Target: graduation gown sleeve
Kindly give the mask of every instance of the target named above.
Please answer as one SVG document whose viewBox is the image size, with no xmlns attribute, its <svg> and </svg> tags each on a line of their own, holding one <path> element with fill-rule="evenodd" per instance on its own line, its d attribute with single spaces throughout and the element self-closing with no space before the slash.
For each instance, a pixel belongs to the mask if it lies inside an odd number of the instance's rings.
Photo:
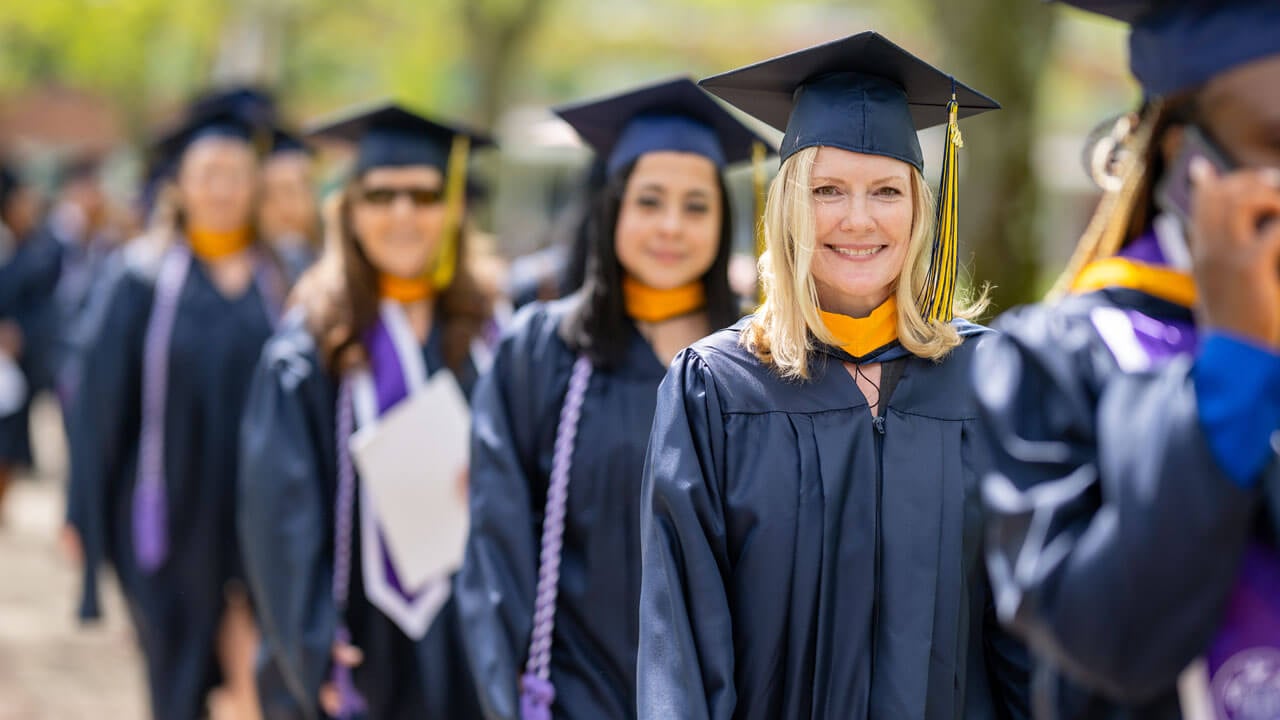
<svg viewBox="0 0 1280 720">
<path fill-rule="evenodd" d="M 479 379 L 472 397 L 473 424 L 470 464 L 470 499 L 471 527 L 464 562 L 455 584 L 464 642 L 486 718 L 512 720 L 519 718 L 519 685 L 530 638 L 538 561 L 537 537 L 541 526 L 541 512 L 535 518 L 529 478 L 536 475 L 537 433 L 548 431 L 538 409 L 563 393 L 547 387 L 554 353 L 554 319 L 540 305 L 523 309 L 498 347 L 490 372 Z M 539 501 L 546 501 L 544 485 Z"/>
<path fill-rule="evenodd" d="M 1171 690 L 1180 671 L 1209 644 L 1234 582 L 1257 498 L 1235 485 L 1216 465 L 1199 426 L 1189 358 L 1175 359 L 1161 369 L 1143 373 L 1122 373 L 1089 321 L 1087 306 L 1076 312 L 1069 305 L 1064 309 L 1036 307 L 1014 314 L 1003 323 L 1007 334 L 982 345 L 974 366 L 979 409 L 992 447 L 991 465 L 984 477 L 984 500 L 988 517 L 988 562 L 1000 616 L 1072 677 L 1124 703 L 1143 703 Z"/>
<path fill-rule="evenodd" d="M 117 496 L 131 486 L 127 475 L 134 471 L 130 448 L 135 441 L 140 420 L 141 347 L 151 300 L 150 286 L 126 264 L 120 263 L 101 294 L 102 307 L 92 328 L 87 329 L 86 357 L 93 359 L 83 365 L 83 381 L 87 390 L 69 409 L 70 465 L 68 488 L 68 521 L 80 534 L 84 552 L 82 595 L 78 615 L 83 621 L 100 618 L 97 578 L 98 565 L 110 557 L 121 575 L 128 572 L 130 547 L 115 547 L 112 519 Z"/>
<path fill-rule="evenodd" d="M 333 389 L 317 359 L 311 338 L 301 327 L 284 330 L 266 346 L 252 383 L 241 430 L 239 478 L 238 526 L 247 574 L 266 641 L 286 684 L 302 707 L 315 714 L 319 689 L 328 672 L 337 613 L 332 597 L 332 564 L 326 540 L 332 535 L 332 499 L 322 480 L 332 475 L 332 468 L 322 466 L 333 454 Z"/>
<path fill-rule="evenodd" d="M 639 718 L 646 720 L 671 718 L 728 720 L 734 713 L 738 697 L 734 684 L 734 647 L 731 611 L 726 591 L 730 569 L 721 496 L 723 485 L 722 417 L 716 386 L 708 368 L 694 351 L 682 351 L 660 387 L 642 488 L 642 576 L 640 606 L 640 634 L 637 671 Z"/>
</svg>

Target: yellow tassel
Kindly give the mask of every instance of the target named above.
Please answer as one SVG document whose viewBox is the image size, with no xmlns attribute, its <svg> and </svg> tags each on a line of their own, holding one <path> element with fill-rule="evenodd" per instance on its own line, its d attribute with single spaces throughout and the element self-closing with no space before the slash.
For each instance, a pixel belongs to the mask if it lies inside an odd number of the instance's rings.
<svg viewBox="0 0 1280 720">
<path fill-rule="evenodd" d="M 958 126 L 958 103 L 953 93 L 947 107 L 948 118 L 938 204 L 936 234 L 932 249 L 928 274 L 917 301 L 926 320 L 944 323 L 950 322 L 953 316 L 958 270 L 958 149 L 963 146 L 963 139 Z"/>
<path fill-rule="evenodd" d="M 446 214 L 441 248 L 432 272 L 432 286 L 437 293 L 442 293 L 453 281 L 459 259 L 458 256 L 466 196 L 467 168 L 470 146 L 470 137 L 460 133 L 454 135 L 449 158 L 445 192 Z"/>
<path fill-rule="evenodd" d="M 757 262 L 757 274 L 759 274 L 758 266 L 759 260 L 765 252 L 765 238 L 763 218 L 766 201 L 766 179 L 764 163 L 767 155 L 767 150 L 764 144 L 758 141 L 752 141 L 752 160 L 754 204 L 754 223 L 755 255 Z M 763 304 L 765 298 L 763 283 L 757 276 L 757 302 Z"/>
</svg>

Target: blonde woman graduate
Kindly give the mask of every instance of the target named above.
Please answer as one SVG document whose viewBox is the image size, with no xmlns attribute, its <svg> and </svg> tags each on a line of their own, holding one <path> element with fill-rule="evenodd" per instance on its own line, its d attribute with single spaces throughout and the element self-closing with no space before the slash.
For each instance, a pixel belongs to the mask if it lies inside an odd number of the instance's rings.
<svg viewBox="0 0 1280 720">
<path fill-rule="evenodd" d="M 449 535 L 422 537 L 416 531 L 455 527 L 467 517 L 465 465 L 455 466 L 466 445 L 466 399 L 489 356 L 481 338 L 491 309 L 472 276 L 465 199 L 468 152 L 490 142 L 475 132 L 435 121 L 392 103 L 346 114 L 313 130 L 311 136 L 351 142 L 356 148 L 354 168 L 339 195 L 331 200 L 324 255 L 298 281 L 284 326 L 266 346 L 252 382 L 241 434 L 239 527 L 250 585 L 262 619 L 265 644 L 278 682 L 285 685 L 304 717 L 392 719 L 472 718 L 479 714 L 460 641 L 451 575 L 461 558 L 465 527 L 454 538 L 456 558 L 448 558 Z M 361 454 L 379 446 L 391 448 L 390 454 Z"/>
<path fill-rule="evenodd" d="M 525 307 L 498 348 L 494 369 L 476 388 L 472 460 L 472 529 L 458 592 L 467 647 L 487 718 L 630 718 L 636 715 L 635 670 L 640 567 L 640 480 L 657 387 L 677 350 L 737 318 L 737 303 L 728 286 L 727 263 L 731 248 L 730 210 L 721 171 L 728 165 L 765 152 L 764 143 L 688 79 L 677 79 L 557 110 L 599 154 L 607 166 L 607 181 L 595 191 L 588 221 L 589 257 L 585 287 L 569 298 Z"/>
<path fill-rule="evenodd" d="M 639 717 L 701 719 L 893 718 L 906 720 L 1024 717 L 1023 650 L 998 631 L 982 561 L 975 458 L 980 449 L 974 406 L 965 389 L 975 349 L 989 333 L 969 320 L 981 305 L 963 302 L 956 289 L 955 229 L 957 118 L 997 108 L 996 103 L 873 32 L 866 32 L 706 79 L 701 86 L 784 132 L 781 171 L 770 187 L 764 215 L 765 251 L 760 263 L 766 297 L 757 313 L 679 353 L 659 391 L 642 490 L 642 574 L 637 682 Z M 948 135 L 939 218 L 926 180 L 917 129 L 946 123 Z"/>
</svg>

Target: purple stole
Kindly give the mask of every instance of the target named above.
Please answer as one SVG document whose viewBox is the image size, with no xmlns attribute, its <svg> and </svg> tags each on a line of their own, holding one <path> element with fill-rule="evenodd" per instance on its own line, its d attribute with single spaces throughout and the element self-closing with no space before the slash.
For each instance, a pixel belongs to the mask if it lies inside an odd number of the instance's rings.
<svg viewBox="0 0 1280 720">
<path fill-rule="evenodd" d="M 381 305 L 379 319 L 366 334 L 364 340 L 369 358 L 369 368 L 354 371 L 350 374 L 355 420 L 360 428 L 375 426 L 379 416 L 427 384 L 428 374 L 420 345 L 414 336 L 401 306 L 394 301 L 384 300 Z M 451 594 L 451 581 L 447 576 L 434 579 L 419 587 L 405 587 L 399 578 L 381 530 L 373 499 L 364 487 L 360 484 L 360 527 L 362 570 L 365 594 L 369 601 L 396 624 L 405 634 L 416 640 L 422 638 Z M 350 508 L 339 508 L 339 512 L 350 515 Z M 348 442 L 349 438 L 339 438 L 339 442 Z"/>
<path fill-rule="evenodd" d="M 1216 635 L 1205 653 L 1209 698 L 1196 698 L 1199 706 L 1211 704 L 1216 717 L 1225 720 L 1280 719 L 1280 551 L 1270 544 L 1256 539 L 1247 546 L 1236 584 Z M 1160 368 L 1175 358 L 1192 355 L 1198 347 L 1197 329 L 1191 322 L 1154 318 L 1134 310 L 1098 307 L 1090 315 L 1093 324 L 1125 372 L 1141 372 Z M 1119 255 L 1158 266 L 1167 264 L 1154 230 L 1133 241 Z"/>
</svg>

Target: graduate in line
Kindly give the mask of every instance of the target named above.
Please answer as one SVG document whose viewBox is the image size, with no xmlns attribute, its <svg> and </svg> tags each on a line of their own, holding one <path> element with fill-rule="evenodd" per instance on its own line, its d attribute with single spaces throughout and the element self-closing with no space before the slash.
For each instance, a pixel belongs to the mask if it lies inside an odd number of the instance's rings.
<svg viewBox="0 0 1280 720">
<path fill-rule="evenodd" d="M 284 266 L 291 285 L 297 281 L 305 270 L 316 260 L 320 250 L 320 217 L 313 179 L 313 164 L 311 151 L 304 142 L 288 133 L 279 133 L 275 139 L 271 152 L 264 161 L 261 172 L 262 190 L 258 213 L 258 225 L 263 236 Z"/>
<path fill-rule="evenodd" d="M 98 617 L 97 565 L 109 561 L 121 583 L 146 661 L 151 715 L 159 720 L 188 720 L 206 715 L 209 691 L 221 684 L 228 704 L 242 716 L 254 712 L 252 661 L 258 640 L 245 589 L 234 524 L 235 482 L 239 420 L 255 362 L 272 330 L 282 301 L 283 276 L 255 235 L 252 219 L 261 138 L 272 132 L 228 107 L 204 108 L 161 142 L 161 152 L 175 157 L 175 173 L 161 194 L 151 232 L 129 244 L 102 294 L 96 320 L 85 346 L 80 391 L 69 421 L 72 442 L 69 519 L 83 541 L 85 574 L 81 618 Z"/>
<path fill-rule="evenodd" d="M 3 392 L 10 397 L 0 398 L 0 507 L 16 472 L 31 467 L 33 460 L 30 435 L 30 407 L 33 394 L 48 387 L 43 370 L 51 321 L 48 300 L 57 282 L 57 260 L 37 238 L 41 204 L 39 195 L 9 166 L 0 164 L 0 355 L 4 364 Z"/>
<path fill-rule="evenodd" d="M 413 558 L 402 556 L 390 517 L 379 511 L 370 478 L 356 475 L 353 432 L 380 429 L 437 380 L 456 384 L 468 396 L 489 355 L 480 341 L 490 317 L 491 301 L 479 291 L 471 270 L 464 202 L 468 150 L 490 142 L 473 132 L 433 121 L 390 103 L 348 115 L 314 129 L 311 135 L 355 143 L 356 164 L 345 186 L 327 208 L 325 252 L 294 289 L 290 317 L 262 354 L 244 416 L 240 470 L 239 528 L 254 597 L 261 616 L 267 648 L 302 717 L 366 718 L 381 720 L 478 717 L 476 698 L 460 643 L 451 577 L 446 574 L 417 582 L 409 574 Z M 402 462 L 427 469 L 440 460 L 429 453 L 432 438 L 423 437 L 421 456 L 405 454 Z M 422 506 L 419 524 L 436 522 L 442 509 Z M 465 479 L 450 491 L 465 517 Z"/>
<path fill-rule="evenodd" d="M 458 588 L 463 630 L 487 719 L 630 718 L 636 715 L 635 661 L 638 638 L 640 480 L 656 390 L 676 351 L 737 318 L 737 304 L 728 287 L 727 265 L 732 235 L 723 168 L 752 157 L 753 144 L 765 144 L 688 79 L 679 79 L 556 110 L 607 162 L 607 180 L 591 197 L 586 281 L 581 291 L 560 301 L 534 304 L 522 311 L 499 346 L 493 370 L 477 387 L 474 413 L 471 502 L 472 530 Z"/>
<path fill-rule="evenodd" d="M 966 303 L 957 291 L 955 230 L 957 118 L 997 108 L 996 103 L 871 31 L 708 78 L 701 86 L 784 132 L 781 170 L 769 191 L 764 218 L 766 251 L 760 263 L 766 298 L 756 314 L 678 354 L 659 391 L 642 490 L 642 577 L 637 678 L 640 719 L 851 718 L 937 719 L 1025 717 L 1024 649 L 999 631 L 982 562 L 975 461 L 980 445 L 967 383 L 974 350 L 989 333 L 968 321 L 983 303 Z M 948 132 L 938 228 L 916 130 L 944 123 Z"/>
<path fill-rule="evenodd" d="M 1001 617 L 1026 637 L 1040 658 L 1035 706 L 1044 718 L 1275 718 L 1280 707 L 1280 466 L 1280 149 L 1280 4 L 1270 2 L 1175 0 L 1072 0 L 1076 5 L 1131 22 L 1131 67 L 1145 94 L 1142 109 L 1119 123 L 1100 156 L 1100 179 L 1107 191 L 1053 300 L 1009 313 L 997 325 L 1006 334 L 979 350 L 973 381 L 994 460 L 983 482 L 990 523 L 990 571 Z"/>
</svg>

